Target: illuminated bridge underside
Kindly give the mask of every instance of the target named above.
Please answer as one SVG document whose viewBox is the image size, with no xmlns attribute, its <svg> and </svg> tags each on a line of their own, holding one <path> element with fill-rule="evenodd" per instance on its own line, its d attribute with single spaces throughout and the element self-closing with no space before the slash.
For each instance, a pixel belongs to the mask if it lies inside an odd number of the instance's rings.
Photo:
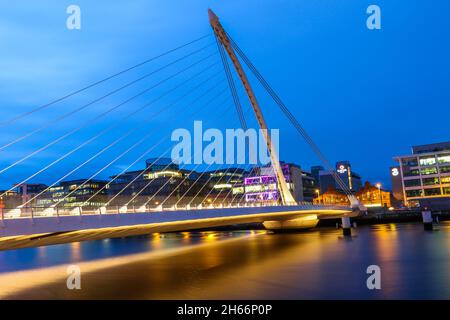
<svg viewBox="0 0 450 320">
<path fill-rule="evenodd" d="M 224 226 L 238 224 L 270 221 L 272 223 L 302 219 L 330 219 L 352 214 L 350 207 L 336 206 L 324 206 L 300 205 L 298 206 L 278 206 L 208 209 L 136 213 L 48 217 L 5 219 L 0 227 L 0 250 L 62 243 L 89 240 L 140 235 L 152 233 L 180 231 Z"/>
</svg>

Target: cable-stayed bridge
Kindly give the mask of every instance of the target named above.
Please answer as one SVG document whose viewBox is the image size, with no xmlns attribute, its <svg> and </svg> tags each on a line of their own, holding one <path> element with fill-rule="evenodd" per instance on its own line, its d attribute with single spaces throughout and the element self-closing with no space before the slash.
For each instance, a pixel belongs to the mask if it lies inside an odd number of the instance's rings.
<svg viewBox="0 0 450 320">
<path fill-rule="evenodd" d="M 15 186 L 1 192 L 0 249 L 92 239 L 223 226 L 242 223 L 261 222 L 269 229 L 306 228 L 316 226 L 318 219 L 342 217 L 344 229 L 349 230 L 349 217 L 358 213 L 361 207 L 347 186 L 334 171 L 320 150 L 281 99 L 232 38 L 225 31 L 214 13 L 209 10 L 209 18 L 213 32 L 127 68 L 45 104 L 15 116 L 0 123 L 0 127 L 9 128 L 71 99 L 75 99 L 98 87 L 108 87 L 105 93 L 40 123 L 34 128 L 0 145 L 0 153 L 47 133 L 58 125 L 69 123 L 67 130 L 33 149 L 0 169 L 0 176 L 18 169 L 39 155 L 70 139 L 77 143 L 19 181 Z M 160 161 L 171 154 L 172 147 L 164 148 L 168 135 L 157 136 L 167 127 L 172 116 L 192 121 L 206 112 L 213 121 L 222 122 L 237 111 L 240 128 L 248 129 L 247 113 L 253 113 L 264 137 L 277 194 L 261 193 L 261 198 L 248 202 L 244 192 L 235 192 L 234 185 L 218 192 L 210 186 L 215 176 L 207 173 L 213 167 L 209 164 L 199 172 L 203 164 L 196 164 L 191 170 L 186 167 L 174 172 L 172 162 L 160 166 Z M 337 184 L 348 196 L 351 206 L 336 206 L 314 205 L 295 198 L 286 179 L 256 95 L 241 63 L 247 67 L 323 164 L 333 173 Z M 23 195 L 21 203 L 12 206 L 7 201 L 16 188 L 38 180 L 65 162 L 78 156 L 80 150 L 92 149 L 90 156 L 76 163 L 56 179 L 32 193 Z M 103 160 L 98 169 L 81 182 L 64 189 L 62 184 L 86 167 Z M 249 164 L 239 164 L 219 169 L 222 177 L 232 177 L 241 172 L 252 172 Z M 150 170 L 133 171 L 134 166 L 156 152 L 159 156 L 147 164 L 149 169 L 159 165 L 157 173 Z M 135 78 L 111 89 L 107 84 L 115 83 L 125 75 L 144 69 L 150 65 L 154 68 L 150 71 L 144 70 Z M 122 170 L 103 185 L 98 185 L 98 178 L 119 164 Z M 76 137 L 100 123 L 104 123 L 93 134 L 80 141 Z M 99 105 L 105 108 L 86 119 L 87 111 Z M 121 112 L 118 121 L 103 122 L 116 112 Z M 122 126 L 128 121 L 134 124 L 122 132 Z M 241 97 L 248 99 L 247 109 Z M 109 107 L 109 101 L 121 100 Z M 229 186 L 229 180 L 218 180 Z M 95 150 L 92 146 L 97 144 L 102 145 Z M 70 124 L 77 119 L 75 128 Z M 238 86 L 235 77 L 243 85 Z M 147 80 L 154 80 L 149 86 Z"/>
</svg>

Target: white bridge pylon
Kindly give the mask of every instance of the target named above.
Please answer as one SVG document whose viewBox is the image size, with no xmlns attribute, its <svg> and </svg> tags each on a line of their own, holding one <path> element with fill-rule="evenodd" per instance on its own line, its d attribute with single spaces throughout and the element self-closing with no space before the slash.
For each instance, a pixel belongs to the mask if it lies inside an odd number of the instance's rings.
<svg viewBox="0 0 450 320">
<path fill-rule="evenodd" d="M 220 23 L 218 18 L 210 8 L 208 12 L 210 24 L 218 40 L 222 44 L 231 60 L 242 83 L 253 109 L 260 127 L 263 133 L 267 146 L 273 168 L 277 179 L 277 183 L 284 206 L 285 205 L 295 205 L 296 202 L 289 189 L 285 180 L 277 154 L 273 147 L 269 131 L 253 90 L 243 69 L 232 47 L 224 29 Z"/>
</svg>

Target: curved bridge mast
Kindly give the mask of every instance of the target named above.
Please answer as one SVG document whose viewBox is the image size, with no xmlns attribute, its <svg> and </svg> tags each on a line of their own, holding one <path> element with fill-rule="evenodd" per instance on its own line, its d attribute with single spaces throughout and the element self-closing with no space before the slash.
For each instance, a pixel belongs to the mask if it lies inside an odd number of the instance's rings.
<svg viewBox="0 0 450 320">
<path fill-rule="evenodd" d="M 219 21 L 218 17 L 210 9 L 208 10 L 209 20 L 211 25 L 217 38 L 225 49 L 233 64 L 244 87 L 253 109 L 260 127 L 261 128 L 267 145 L 273 169 L 274 169 L 283 204 L 297 204 L 289 189 L 285 180 L 277 154 L 273 147 L 270 135 L 265 121 L 263 115 L 251 86 L 245 73 L 234 51 L 227 36 L 225 31 Z"/>
</svg>

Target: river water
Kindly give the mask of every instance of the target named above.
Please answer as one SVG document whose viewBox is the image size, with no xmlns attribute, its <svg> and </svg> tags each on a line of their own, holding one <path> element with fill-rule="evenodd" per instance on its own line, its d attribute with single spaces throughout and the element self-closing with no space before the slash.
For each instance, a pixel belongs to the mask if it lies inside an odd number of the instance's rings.
<svg viewBox="0 0 450 320">
<path fill-rule="evenodd" d="M 333 228 L 322 228 L 301 233 L 275 234 L 263 231 L 202 232 L 190 232 L 104 240 L 7 251 L 0 252 L 0 298 L 86 299 L 351 299 L 450 299 L 450 223 L 443 222 L 432 232 L 425 232 L 421 223 L 386 224 L 358 227 L 351 238 L 341 237 L 341 231 Z M 78 265 L 81 272 L 81 290 L 67 290 L 67 265 Z M 381 290 L 369 290 L 366 283 L 368 277 L 367 268 L 371 265 L 379 265 L 381 273 Z"/>
</svg>

